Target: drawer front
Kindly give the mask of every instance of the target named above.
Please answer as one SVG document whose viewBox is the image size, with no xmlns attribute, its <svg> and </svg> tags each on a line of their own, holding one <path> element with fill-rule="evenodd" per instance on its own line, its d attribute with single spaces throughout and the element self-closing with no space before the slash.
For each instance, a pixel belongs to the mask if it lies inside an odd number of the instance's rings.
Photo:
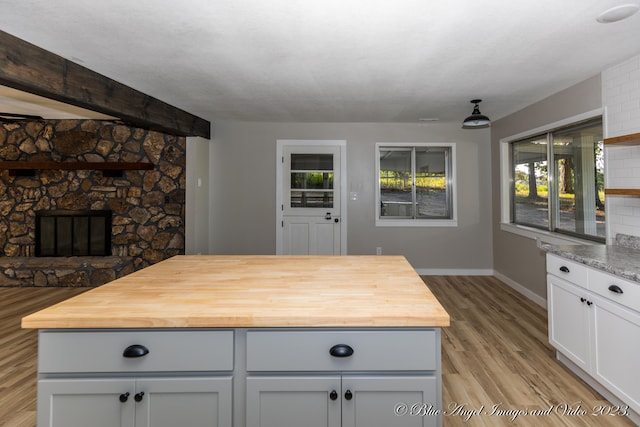
<svg viewBox="0 0 640 427">
<path fill-rule="evenodd" d="M 589 268 L 582 264 L 551 254 L 547 254 L 547 272 L 584 288 L 587 288 L 587 284 Z"/>
<path fill-rule="evenodd" d="M 607 273 L 596 270 L 592 270 L 589 274 L 589 287 L 592 292 L 607 298 L 635 311 L 640 311 L 640 283 L 633 282 Z"/>
<path fill-rule="evenodd" d="M 170 371 L 174 372 L 197 371 L 229 371 L 233 369 L 233 331 L 151 331 L 147 330 L 125 331 L 66 331 L 44 330 L 39 333 L 39 346 L 38 369 L 39 373 L 108 372 L 161 372 Z M 147 354 L 137 357 L 124 357 L 125 350 L 130 347 L 130 352 L 144 352 L 141 346 L 149 350 Z"/>
<path fill-rule="evenodd" d="M 394 371 L 435 370 L 439 362 L 440 340 L 439 330 L 410 331 L 406 330 L 378 331 L 326 331 L 247 331 L 247 371 L 369 371 L 390 370 Z M 341 357 L 331 355 L 331 349 L 335 347 L 334 353 L 348 348 L 354 350 L 352 355 Z"/>
</svg>

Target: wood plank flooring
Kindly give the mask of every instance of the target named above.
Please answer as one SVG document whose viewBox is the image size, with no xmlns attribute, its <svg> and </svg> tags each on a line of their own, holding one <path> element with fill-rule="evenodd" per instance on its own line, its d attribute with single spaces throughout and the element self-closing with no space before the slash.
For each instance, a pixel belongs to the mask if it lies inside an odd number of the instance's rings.
<svg viewBox="0 0 640 427">
<path fill-rule="evenodd" d="M 623 417 L 564 414 L 566 410 L 581 408 L 591 413 L 593 408 L 603 407 L 610 408 L 611 404 L 568 370 L 555 359 L 555 352 L 547 340 L 547 311 L 525 298 L 495 278 L 483 276 L 425 276 L 422 278 L 451 316 L 451 327 L 442 329 L 443 401 L 443 409 L 449 414 L 443 417 L 445 427 L 510 426 L 634 426 L 631 421 Z M 534 410 L 543 411 L 551 409 L 550 414 L 534 414 Z M 473 410 L 481 410 L 483 415 L 474 415 Z M 527 411 L 528 415 L 518 415 L 518 411 Z"/>
<path fill-rule="evenodd" d="M 443 382 L 443 405 L 449 413 L 444 418 L 444 427 L 507 426 L 633 426 L 630 421 L 619 417 L 565 416 L 554 413 L 550 415 L 518 415 L 513 422 L 513 411 L 558 408 L 565 404 L 575 407 L 577 402 L 582 402 L 582 407 L 590 408 L 597 405 L 610 406 L 603 398 L 557 362 L 547 339 L 546 311 L 518 294 L 493 277 L 425 276 L 424 280 L 452 317 L 451 327 L 443 329 L 442 338 Z M 20 329 L 20 319 L 25 315 L 82 292 L 87 289 L 51 288 L 0 288 L 0 426 L 15 427 L 35 427 L 37 342 L 37 331 Z M 502 415 L 490 415 L 493 405 L 501 405 Z M 485 415 L 473 415 L 472 411 L 481 409 L 484 404 Z"/>
<path fill-rule="evenodd" d="M 37 339 L 37 331 L 21 329 L 20 325 L 21 317 L 85 291 L 88 288 L 0 288 L 0 426 L 13 427 L 34 427 L 36 423 L 35 409 L 36 405 Z"/>
</svg>

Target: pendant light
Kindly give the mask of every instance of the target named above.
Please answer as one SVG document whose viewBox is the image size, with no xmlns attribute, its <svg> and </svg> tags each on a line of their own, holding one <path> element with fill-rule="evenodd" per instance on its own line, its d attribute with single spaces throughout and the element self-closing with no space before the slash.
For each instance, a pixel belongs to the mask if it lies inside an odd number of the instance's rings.
<svg viewBox="0 0 640 427">
<path fill-rule="evenodd" d="M 477 129 L 486 128 L 490 126 L 490 119 L 486 116 L 481 114 L 478 105 L 482 100 L 476 99 L 469 101 L 474 104 L 472 114 L 463 121 L 462 128 L 467 129 Z"/>
</svg>

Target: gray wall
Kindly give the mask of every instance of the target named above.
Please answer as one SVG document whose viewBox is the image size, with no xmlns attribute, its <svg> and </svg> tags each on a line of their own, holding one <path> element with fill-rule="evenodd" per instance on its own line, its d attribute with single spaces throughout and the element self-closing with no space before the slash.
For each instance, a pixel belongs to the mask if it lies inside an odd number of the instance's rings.
<svg viewBox="0 0 640 427">
<path fill-rule="evenodd" d="M 462 130 L 459 123 L 407 124 L 214 122 L 210 153 L 211 177 L 210 252 L 216 254 L 275 254 L 276 140 L 281 139 L 338 139 L 347 141 L 347 190 L 359 193 L 358 201 L 347 201 L 348 254 L 375 254 L 375 248 L 381 245 L 384 254 L 404 254 L 415 268 L 454 271 L 460 273 L 490 273 L 492 268 L 490 140 L 490 130 Z M 413 227 L 375 227 L 375 142 L 457 142 L 458 227 L 419 228 Z"/>
<path fill-rule="evenodd" d="M 537 248 L 535 240 L 500 230 L 500 139 L 514 135 L 597 109 L 602 107 L 601 76 L 597 75 L 549 97 L 524 109 L 492 123 L 492 130 L 491 134 L 492 144 L 493 226 L 493 234 L 494 268 L 497 273 L 513 281 L 542 298 L 546 300 L 545 254 Z"/>
</svg>

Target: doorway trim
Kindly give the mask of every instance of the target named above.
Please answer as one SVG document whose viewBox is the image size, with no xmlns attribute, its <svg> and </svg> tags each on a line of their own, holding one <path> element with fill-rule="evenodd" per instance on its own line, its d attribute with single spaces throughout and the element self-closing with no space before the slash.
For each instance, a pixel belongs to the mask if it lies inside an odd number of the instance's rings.
<svg viewBox="0 0 640 427">
<path fill-rule="evenodd" d="M 347 255 L 347 181 L 346 140 L 303 140 L 277 139 L 276 163 L 276 255 L 282 255 L 283 251 L 283 239 L 282 224 L 284 219 L 283 210 L 283 169 L 284 147 L 330 146 L 340 147 L 340 219 L 340 254 Z"/>
</svg>

